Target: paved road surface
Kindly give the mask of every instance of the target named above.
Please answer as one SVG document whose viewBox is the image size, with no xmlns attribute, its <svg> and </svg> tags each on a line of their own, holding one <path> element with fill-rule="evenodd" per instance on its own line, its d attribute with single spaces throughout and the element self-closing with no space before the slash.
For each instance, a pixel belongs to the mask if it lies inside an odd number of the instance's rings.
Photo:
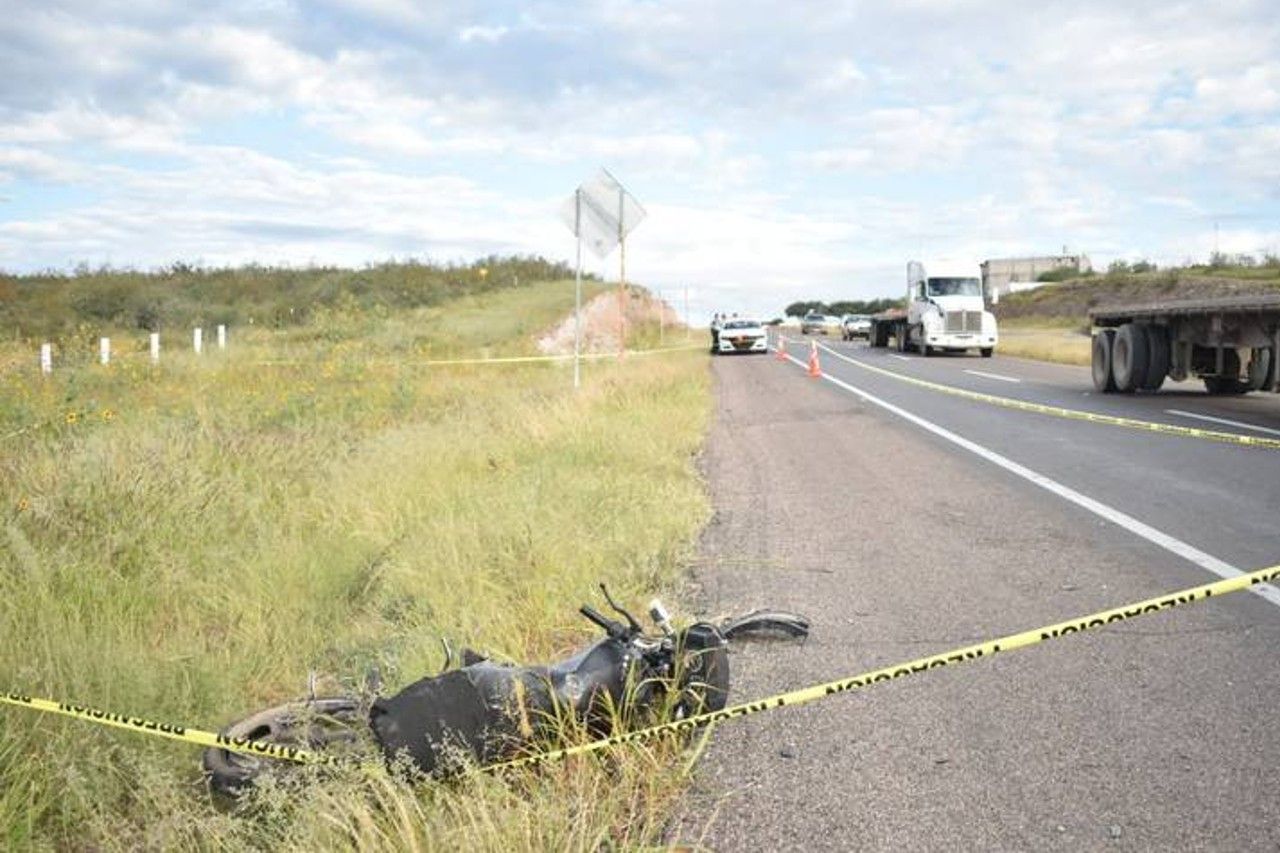
<svg viewBox="0 0 1280 853">
<path fill-rule="evenodd" d="M 1280 638 L 1280 608 L 1253 594 L 1242 594 L 961 667 L 720 726 L 706 757 L 679 838 L 719 849 L 1274 849 L 1280 842 L 1274 792 L 1280 789 L 1280 741 L 1269 728 L 1280 690 L 1274 650 Z M 846 391 L 769 356 L 715 359 L 719 411 L 704 458 L 717 512 L 704 536 L 698 576 L 709 611 L 731 612 L 766 603 L 801 610 L 816 627 L 807 645 L 745 645 L 732 655 L 737 702 L 858 672 L 1214 579 L 1202 568 Z M 1012 412 L 925 391 L 826 356 L 822 367 L 841 379 L 1069 486 L 1227 563 L 1246 569 L 1280 562 L 1280 451 L 1253 450 Z M 1085 372 L 998 358 L 891 359 L 884 351 L 835 344 L 844 355 L 938 381 L 1082 407 L 1093 404 Z M 1196 395 L 1106 400 L 1107 411 L 1140 416 L 1173 407 L 1280 427 L 1276 399 L 1221 402 Z M 1023 379 L 1016 383 L 964 373 L 971 369 Z"/>
</svg>

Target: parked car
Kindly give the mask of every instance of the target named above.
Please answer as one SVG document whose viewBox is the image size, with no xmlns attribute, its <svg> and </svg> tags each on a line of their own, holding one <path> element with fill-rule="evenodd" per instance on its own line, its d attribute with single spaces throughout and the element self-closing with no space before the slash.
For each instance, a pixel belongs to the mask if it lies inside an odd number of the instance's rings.
<svg viewBox="0 0 1280 853">
<path fill-rule="evenodd" d="M 821 334 L 826 335 L 831 327 L 838 325 L 837 321 L 833 318 L 823 314 L 815 313 L 810 312 L 803 317 L 801 321 L 801 331 L 803 335 L 816 334 Z"/>
<path fill-rule="evenodd" d="M 722 322 L 720 329 L 714 354 L 741 353 L 767 353 L 768 347 L 766 332 L 763 326 L 759 321 L 752 319 L 732 318 Z"/>
<path fill-rule="evenodd" d="M 871 323 L 869 315 L 857 314 L 849 314 L 842 317 L 841 328 L 842 339 L 847 341 L 857 338 L 869 338 Z"/>
</svg>

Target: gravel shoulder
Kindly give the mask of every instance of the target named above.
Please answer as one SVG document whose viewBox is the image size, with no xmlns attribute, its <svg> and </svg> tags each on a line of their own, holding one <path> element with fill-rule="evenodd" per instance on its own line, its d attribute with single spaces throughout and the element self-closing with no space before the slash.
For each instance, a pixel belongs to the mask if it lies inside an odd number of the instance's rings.
<svg viewBox="0 0 1280 853">
<path fill-rule="evenodd" d="M 698 770 L 686 813 L 673 828 L 673 840 L 720 849 L 1154 849 L 1273 849 L 1280 841 L 1280 827 L 1268 814 L 1280 775 L 1280 748 L 1266 726 L 1280 691 L 1280 676 L 1270 662 L 1280 631 L 1280 612 L 1254 596 L 1241 595 L 967 665 L 720 725 Z M 765 604 L 801 611 L 815 624 L 807 644 L 745 644 L 733 652 L 733 701 L 749 700 L 1082 614 L 1208 580 L 1203 572 L 1024 483 L 775 360 L 743 357 L 712 360 L 719 402 L 703 461 L 716 512 L 702 539 L 695 574 L 708 613 L 735 612 Z"/>
</svg>

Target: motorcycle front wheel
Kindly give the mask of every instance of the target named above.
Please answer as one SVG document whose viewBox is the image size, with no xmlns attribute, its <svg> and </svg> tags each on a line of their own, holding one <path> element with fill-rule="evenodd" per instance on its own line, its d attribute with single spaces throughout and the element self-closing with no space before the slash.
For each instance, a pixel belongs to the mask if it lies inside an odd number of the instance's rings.
<svg viewBox="0 0 1280 853">
<path fill-rule="evenodd" d="M 724 637 L 716 627 L 707 623 L 696 623 L 685 630 L 677 646 L 683 656 L 677 669 L 679 697 L 674 708 L 674 715 L 678 719 L 723 709 L 728 701 L 730 675 L 728 645 Z"/>
<path fill-rule="evenodd" d="M 290 703 L 262 710 L 225 728 L 221 733 L 230 738 L 245 739 L 321 752 L 340 746 L 353 745 L 368 734 L 367 712 L 355 697 L 323 697 Z M 211 789 L 217 795 L 234 797 L 267 772 L 292 763 L 281 759 L 237 752 L 221 748 L 209 748 L 204 751 L 202 764 Z"/>
</svg>

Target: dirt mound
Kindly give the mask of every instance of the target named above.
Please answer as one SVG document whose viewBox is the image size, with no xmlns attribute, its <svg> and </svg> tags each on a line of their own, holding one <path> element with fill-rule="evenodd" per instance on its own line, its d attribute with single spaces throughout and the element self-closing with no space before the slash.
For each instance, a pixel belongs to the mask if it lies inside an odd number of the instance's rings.
<svg viewBox="0 0 1280 853">
<path fill-rule="evenodd" d="M 617 289 L 612 289 L 593 298 L 582 306 L 583 352 L 615 352 L 619 347 L 619 300 Z M 669 305 L 656 299 L 647 291 L 641 288 L 628 288 L 625 310 L 626 327 L 629 341 L 637 328 L 655 326 L 662 322 L 670 329 L 680 325 L 677 315 Z M 540 352 L 552 355 L 572 354 L 574 350 L 574 316 L 570 314 L 539 338 L 537 345 Z"/>
</svg>

